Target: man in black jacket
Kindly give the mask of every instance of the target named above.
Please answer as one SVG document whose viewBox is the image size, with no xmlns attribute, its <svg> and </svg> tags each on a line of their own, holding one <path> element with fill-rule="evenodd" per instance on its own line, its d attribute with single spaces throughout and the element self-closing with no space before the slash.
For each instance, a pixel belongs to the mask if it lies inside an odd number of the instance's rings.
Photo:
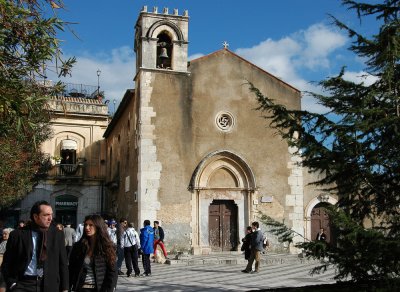
<svg viewBox="0 0 400 292">
<path fill-rule="evenodd" d="M 38 201 L 33 206 L 30 213 L 31 223 L 24 227 L 13 231 L 8 240 L 1 268 L 2 273 L 9 291 L 24 292 L 34 291 L 47 292 L 68 291 L 68 265 L 65 244 L 64 233 L 56 228 L 52 223 L 53 213 L 52 208 L 48 202 L 44 201 Z"/>
</svg>

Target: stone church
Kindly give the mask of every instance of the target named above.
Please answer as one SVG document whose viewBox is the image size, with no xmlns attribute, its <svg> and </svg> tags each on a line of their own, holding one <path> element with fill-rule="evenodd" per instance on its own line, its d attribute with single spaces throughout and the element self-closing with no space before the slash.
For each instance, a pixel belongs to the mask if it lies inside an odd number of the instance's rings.
<svg viewBox="0 0 400 292">
<path fill-rule="evenodd" d="M 265 94 L 289 108 L 301 109 L 301 92 L 292 86 L 239 56 L 226 47 L 197 59 L 188 61 L 189 32 L 188 28 L 189 18 L 187 10 L 181 16 L 175 8 L 171 14 L 167 8 L 159 12 L 156 7 L 150 12 L 145 5 L 140 13 L 135 26 L 134 48 L 136 55 L 136 74 L 134 78 L 134 89 L 127 90 L 118 109 L 104 134 L 106 145 L 108 204 L 111 212 L 130 219 L 139 230 L 144 219 L 159 220 L 165 231 L 167 248 L 172 251 L 190 251 L 197 254 L 219 251 L 237 250 L 246 227 L 264 214 L 286 223 L 302 236 L 312 238 L 318 230 L 311 231 L 312 214 L 321 203 L 334 203 L 334 198 L 322 195 L 305 183 L 312 178 L 297 163 L 299 159 L 283 140 L 268 126 L 269 122 L 261 117 L 254 94 L 250 92 L 247 82 L 251 82 Z M 320 214 L 319 223 L 323 221 L 324 214 Z"/>
<path fill-rule="evenodd" d="M 84 87 L 75 84 L 61 96 L 49 100 L 54 136 L 41 147 L 52 162 L 45 177 L 20 204 L 10 211 L 13 220 L 29 218 L 29 210 L 35 200 L 48 200 L 54 208 L 56 222 L 78 224 L 89 214 L 95 213 L 118 219 L 125 216 L 138 230 L 146 219 L 160 221 L 166 235 L 165 242 L 168 250 L 205 254 L 215 251 L 234 251 L 239 249 L 245 228 L 264 214 L 285 223 L 299 234 L 294 240 L 314 239 L 320 227 L 325 227 L 330 238 L 329 221 L 322 206 L 338 202 L 334 196 L 321 192 L 308 184 L 317 176 L 298 166 L 300 159 L 281 137 L 268 127 L 269 121 L 262 117 L 254 94 L 250 92 L 248 82 L 252 83 L 264 94 L 292 109 L 301 109 L 301 91 L 232 52 L 227 47 L 194 60 L 188 61 L 189 31 L 189 14 L 185 10 L 181 16 L 175 8 L 171 13 L 165 8 L 161 12 L 154 8 L 150 13 L 145 6 L 140 13 L 135 26 L 134 47 L 136 55 L 136 66 L 133 89 L 128 89 L 110 122 L 107 105 L 99 95 L 99 87 Z M 280 245 L 270 236 L 274 248 L 279 249 Z"/>
</svg>

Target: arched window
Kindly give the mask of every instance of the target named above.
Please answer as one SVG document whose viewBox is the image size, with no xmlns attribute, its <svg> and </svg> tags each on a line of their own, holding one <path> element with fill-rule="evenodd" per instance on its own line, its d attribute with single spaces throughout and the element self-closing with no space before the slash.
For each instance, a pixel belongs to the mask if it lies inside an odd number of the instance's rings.
<svg viewBox="0 0 400 292">
<path fill-rule="evenodd" d="M 164 69 L 172 69 L 172 53 L 173 47 L 172 43 L 171 38 L 166 31 L 162 31 L 157 37 L 158 38 L 157 45 L 157 68 Z"/>
<path fill-rule="evenodd" d="M 75 141 L 70 139 L 66 139 L 61 141 L 61 164 L 76 164 L 76 160 L 77 142 Z"/>
</svg>

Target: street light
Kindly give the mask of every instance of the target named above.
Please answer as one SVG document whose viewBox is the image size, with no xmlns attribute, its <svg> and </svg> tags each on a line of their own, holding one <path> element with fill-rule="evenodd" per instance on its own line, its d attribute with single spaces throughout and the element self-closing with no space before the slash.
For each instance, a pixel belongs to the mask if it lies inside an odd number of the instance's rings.
<svg viewBox="0 0 400 292">
<path fill-rule="evenodd" d="M 97 70 L 98 84 L 97 95 L 99 95 L 99 91 L 100 87 L 99 82 L 99 78 L 101 73 L 100 69 Z"/>
</svg>

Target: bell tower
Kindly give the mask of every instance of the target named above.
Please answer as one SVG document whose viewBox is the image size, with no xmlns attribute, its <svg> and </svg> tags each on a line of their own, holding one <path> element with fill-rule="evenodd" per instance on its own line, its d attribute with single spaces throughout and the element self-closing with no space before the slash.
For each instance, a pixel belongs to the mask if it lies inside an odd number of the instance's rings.
<svg viewBox="0 0 400 292">
<path fill-rule="evenodd" d="M 147 12 L 147 6 L 144 6 L 138 18 L 135 28 L 135 41 L 134 48 L 136 55 L 136 72 L 142 69 L 156 69 L 183 72 L 187 72 L 188 38 L 188 13 L 186 9 L 182 15 L 178 15 L 178 9 L 174 9 L 172 14 L 169 14 L 168 8 L 164 8 L 162 13 L 158 13 L 158 8 L 154 7 L 152 12 Z"/>
<path fill-rule="evenodd" d="M 166 162 L 163 156 L 163 147 L 160 142 L 164 140 L 163 134 L 169 136 L 168 132 L 163 129 L 166 124 L 166 119 L 173 122 L 178 121 L 172 116 L 181 116 L 182 109 L 179 100 L 188 96 L 186 89 L 190 87 L 190 73 L 188 69 L 188 12 L 184 10 L 183 15 L 179 15 L 178 10 L 174 9 L 172 14 L 165 7 L 160 14 L 155 6 L 152 12 L 148 12 L 147 6 L 144 6 L 139 15 L 135 28 L 134 50 L 136 54 L 136 74 L 134 78 L 135 84 L 134 98 L 136 107 L 135 112 L 136 125 L 137 167 L 137 217 L 140 224 L 146 219 L 153 220 L 159 219 L 158 215 L 161 210 L 160 192 L 161 178 L 163 166 Z M 182 124 L 175 124 L 172 128 L 179 128 Z"/>
</svg>

